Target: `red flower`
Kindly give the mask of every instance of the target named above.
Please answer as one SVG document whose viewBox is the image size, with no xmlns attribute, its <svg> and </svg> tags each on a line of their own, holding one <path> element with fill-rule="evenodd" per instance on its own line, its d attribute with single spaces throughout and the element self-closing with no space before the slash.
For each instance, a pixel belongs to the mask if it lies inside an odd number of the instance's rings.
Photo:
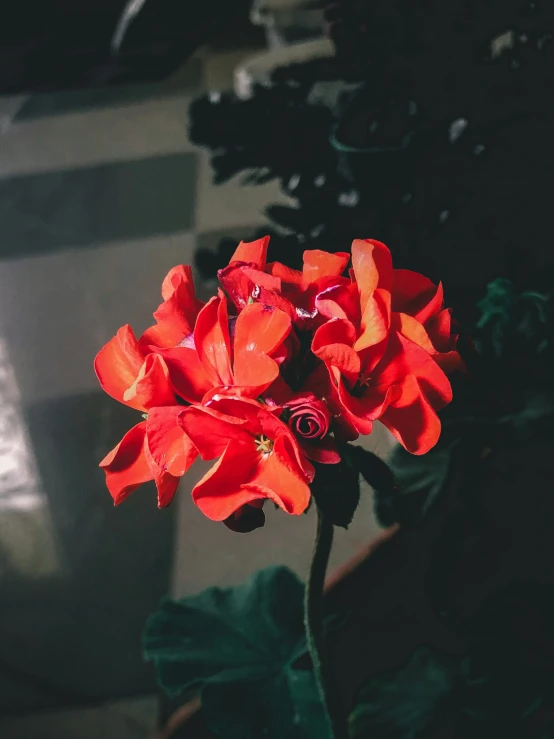
<svg viewBox="0 0 554 739">
<path fill-rule="evenodd" d="M 436 286 L 427 278 L 415 272 L 397 269 L 394 273 L 392 300 L 392 310 L 402 315 L 399 321 L 403 326 L 401 333 L 427 348 L 439 365 L 446 371 L 452 371 L 461 368 L 462 361 L 456 347 L 458 335 L 452 330 L 451 310 L 443 307 L 443 291 L 442 284 Z M 425 332 L 421 332 L 417 324 L 423 326 Z"/>
<path fill-rule="evenodd" d="M 389 249 L 378 241 L 355 241 L 352 246 L 352 270 L 344 277 L 350 256 L 343 252 L 305 251 L 303 271 L 292 270 L 279 263 L 267 264 L 267 238 L 239 245 L 228 267 L 219 273 L 228 298 L 222 291 L 204 305 L 196 298 L 190 268 L 180 265 L 169 272 L 162 285 L 163 301 L 154 314 L 156 322 L 138 341 L 128 324 L 98 353 L 94 365 L 102 388 L 118 401 L 146 414 L 146 420 L 133 427 L 101 463 L 111 493 L 117 505 L 144 481 L 155 480 L 160 507 L 171 503 L 179 480 L 197 457 L 219 460 L 192 491 L 195 502 L 209 518 L 222 521 L 234 531 L 249 531 L 264 523 L 263 502 L 268 498 L 289 513 L 298 514 L 307 509 L 314 470 L 309 460 L 330 464 L 341 462 L 337 442 L 371 433 L 373 421 L 379 418 L 408 450 L 419 455 L 434 446 L 441 430 L 436 411 L 451 400 L 451 387 L 444 372 L 461 366 L 449 311 L 443 307 L 443 290 L 421 275 L 405 270 L 394 270 Z"/>
<path fill-rule="evenodd" d="M 146 331 L 138 342 L 129 324 L 123 326 L 112 339 L 98 353 L 94 361 L 95 370 L 102 388 L 115 399 L 138 410 L 145 411 L 153 407 L 175 404 L 176 387 L 172 380 L 171 366 L 162 355 L 159 348 L 174 347 L 186 340 L 192 335 L 198 313 L 203 304 L 195 298 L 191 267 L 180 266 L 172 269 L 165 278 L 162 287 L 163 302 L 154 314 L 157 324 Z"/>
<path fill-rule="evenodd" d="M 161 508 L 170 503 L 176 491 L 180 476 L 185 473 L 197 457 L 197 451 L 190 439 L 176 423 L 176 419 L 183 406 L 178 405 L 165 361 L 158 354 L 146 354 L 141 349 L 130 327 L 126 325 L 119 330 L 116 336 L 101 349 L 95 360 L 95 370 L 101 385 L 107 393 L 124 404 L 141 411 L 148 411 L 148 420 L 133 427 L 100 464 L 106 475 L 106 483 L 116 505 L 120 503 L 143 482 L 154 480 L 158 491 L 158 503 Z"/>
<path fill-rule="evenodd" d="M 291 400 L 284 405 L 285 412 L 288 416 L 288 424 L 296 436 L 299 445 L 304 453 L 308 458 L 318 462 L 333 464 L 340 462 L 340 457 L 334 439 L 328 435 L 332 420 L 331 414 L 325 403 L 314 395 L 305 395 Z"/>
<path fill-rule="evenodd" d="M 140 340 L 140 345 L 147 350 L 151 347 L 170 348 L 175 347 L 192 335 L 197 316 L 204 304 L 196 298 L 195 293 L 191 266 L 179 265 L 169 271 L 162 284 L 162 296 L 164 301 L 155 312 L 156 325 L 146 330 Z"/>
<path fill-rule="evenodd" d="M 229 266 L 219 271 L 219 280 L 238 310 L 253 301 L 277 307 L 288 314 L 294 322 L 300 325 L 303 329 L 312 328 L 318 315 L 317 298 L 319 294 L 337 284 L 349 284 L 347 278 L 341 278 L 351 256 L 345 252 L 330 253 L 319 250 L 304 251 L 304 264 L 302 272 L 291 269 L 278 262 L 267 264 L 266 260 L 269 237 L 256 241 L 249 243 L 241 242 L 231 260 Z"/>
<path fill-rule="evenodd" d="M 329 430 L 330 420 L 330 414 L 325 404 L 314 397 L 306 399 L 302 398 L 289 402 L 288 407 L 290 414 L 288 424 L 298 436 L 308 439 L 319 439 L 325 437 Z"/>
<path fill-rule="evenodd" d="M 180 478 L 158 466 L 153 459 L 149 449 L 146 434 L 146 422 L 142 422 L 130 429 L 120 442 L 100 463 L 106 474 L 106 483 L 116 505 L 122 503 L 137 487 L 146 482 L 154 480 L 158 493 L 158 507 L 164 507 L 170 504 L 175 494 Z M 182 432 L 181 437 L 184 448 L 182 453 L 184 457 L 187 449 L 189 453 L 189 467 L 197 456 L 195 448 L 190 444 L 185 444 L 186 435 Z"/>
<path fill-rule="evenodd" d="M 431 299 L 428 292 L 421 298 L 417 288 L 423 285 L 416 273 L 402 273 L 397 301 L 402 305 L 410 307 L 409 296 L 414 316 L 393 310 L 394 273 L 389 249 L 379 242 L 357 240 L 352 245 L 354 286 L 338 286 L 323 297 L 320 309 L 332 319 L 316 330 L 311 349 L 327 366 L 330 378 L 329 393 L 331 403 L 336 413 L 341 415 L 341 424 L 347 433 L 371 433 L 373 420 L 379 419 L 408 450 L 415 454 L 423 454 L 437 442 L 440 432 L 440 423 L 436 411 L 451 401 L 451 385 L 438 363 L 445 357 L 434 345 L 420 320 L 431 321 L 442 314 L 442 327 L 437 333 L 437 341 L 444 339 L 445 315 L 442 311 L 442 292 L 435 288 Z M 456 363 L 449 347 L 447 365 Z M 432 284 L 423 278 L 426 288 Z"/>
<path fill-rule="evenodd" d="M 229 317 L 226 296 L 220 295 L 211 299 L 198 314 L 193 335 L 185 344 L 172 349 L 158 350 L 168 365 L 173 383 L 179 396 L 191 403 L 205 402 L 211 395 L 223 392 L 252 397 L 257 397 L 266 390 L 279 375 L 279 352 L 291 329 L 291 320 L 286 314 L 274 307 L 260 304 L 248 304 L 237 317 Z"/>
<path fill-rule="evenodd" d="M 148 354 L 141 349 L 130 326 L 125 324 L 117 333 L 100 351 L 95 358 L 94 365 L 98 379 L 104 391 L 120 402 L 141 411 L 146 411 L 151 407 L 175 403 L 175 395 L 170 381 L 168 369 L 163 359 L 156 354 Z"/>
<path fill-rule="evenodd" d="M 309 483 L 313 480 L 314 469 L 302 454 L 290 429 L 267 407 L 255 401 L 232 397 L 216 397 L 205 406 L 193 406 L 184 410 L 180 418 L 180 423 L 197 447 L 201 457 L 206 460 L 219 458 L 216 464 L 193 489 L 193 499 L 206 516 L 212 520 L 225 521 L 243 507 L 259 500 L 270 499 L 289 514 L 300 514 L 305 510 L 310 500 Z"/>
<path fill-rule="evenodd" d="M 241 242 L 230 261 L 229 266 L 219 271 L 218 276 L 221 284 L 235 306 L 239 311 L 252 302 L 259 302 L 265 305 L 278 307 L 292 318 L 294 317 L 294 308 L 281 295 L 281 280 L 266 273 L 266 261 L 269 237 L 252 242 Z"/>
</svg>

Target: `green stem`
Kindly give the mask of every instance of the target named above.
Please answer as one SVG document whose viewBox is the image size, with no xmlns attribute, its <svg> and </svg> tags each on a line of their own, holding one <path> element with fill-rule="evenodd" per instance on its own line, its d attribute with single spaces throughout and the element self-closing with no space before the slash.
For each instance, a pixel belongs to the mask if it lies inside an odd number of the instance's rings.
<svg viewBox="0 0 554 739">
<path fill-rule="evenodd" d="M 317 530 L 309 576 L 305 591 L 304 612 L 304 621 L 307 643 L 313 665 L 316 682 L 323 703 L 326 708 L 333 731 L 333 739 L 348 739 L 348 732 L 338 692 L 335 687 L 334 680 L 325 648 L 323 618 L 323 593 L 326 572 L 333 540 L 333 525 L 317 507 Z"/>
</svg>

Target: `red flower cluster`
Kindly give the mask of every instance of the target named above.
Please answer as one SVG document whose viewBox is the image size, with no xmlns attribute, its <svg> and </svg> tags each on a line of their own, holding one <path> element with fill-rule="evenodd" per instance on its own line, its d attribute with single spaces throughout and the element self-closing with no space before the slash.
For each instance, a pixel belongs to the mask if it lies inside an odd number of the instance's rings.
<svg viewBox="0 0 554 739">
<path fill-rule="evenodd" d="M 180 479 L 197 457 L 218 461 L 193 490 L 193 498 L 205 515 L 238 530 L 249 530 L 263 524 L 262 502 L 268 498 L 288 513 L 301 514 L 308 506 L 314 471 L 311 461 L 332 465 L 340 461 L 337 444 L 371 432 L 374 420 L 379 419 L 409 452 L 423 454 L 435 444 L 441 431 L 437 411 L 451 401 L 451 388 L 446 373 L 460 366 L 449 310 L 443 308 L 443 290 L 418 273 L 393 268 L 389 248 L 375 240 L 355 240 L 350 254 L 305 251 L 303 272 L 265 261 L 269 238 L 239 245 L 228 267 L 218 273 L 223 290 L 205 304 L 196 299 L 190 267 L 180 266 L 171 270 L 162 284 L 162 303 L 154 314 L 156 323 L 137 340 L 130 326 L 124 326 L 96 357 L 95 368 L 102 388 L 115 399 L 144 413 L 144 417 L 100 463 L 116 505 L 145 481 L 155 480 L 160 507 L 170 504 Z"/>
</svg>

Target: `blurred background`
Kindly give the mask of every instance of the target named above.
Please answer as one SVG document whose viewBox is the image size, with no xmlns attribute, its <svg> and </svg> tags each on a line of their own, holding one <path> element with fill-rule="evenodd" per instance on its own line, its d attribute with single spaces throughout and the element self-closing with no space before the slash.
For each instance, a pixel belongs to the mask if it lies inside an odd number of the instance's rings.
<svg viewBox="0 0 554 739">
<path fill-rule="evenodd" d="M 283 562 L 303 576 L 311 553 L 312 514 L 295 519 L 270 510 L 265 527 L 243 537 L 207 520 L 192 505 L 189 491 L 204 469 L 198 463 L 183 481 L 173 507 L 157 511 L 154 491 L 146 486 L 115 510 L 97 464 L 134 421 L 134 413 L 100 392 L 92 367 L 95 352 L 126 322 L 139 334 L 150 324 L 165 272 L 176 263 L 194 263 L 201 298 L 213 293 L 217 269 L 225 265 L 237 242 L 271 232 L 271 257 L 298 266 L 304 248 L 348 249 L 353 237 L 376 237 L 390 244 L 397 264 L 442 279 L 460 320 L 469 317 L 487 282 L 502 271 L 520 287 L 550 289 L 552 254 L 549 223 L 554 150 L 552 142 L 554 9 L 547 2 L 511 0 L 424 2 L 369 0 L 80 0 L 22 0 L 1 11 L 0 42 L 0 736 L 4 739 L 151 738 L 161 709 L 152 668 L 141 661 L 140 635 L 145 621 L 164 595 L 183 596 L 211 585 L 237 583 L 262 566 Z M 346 561 L 378 532 L 368 490 L 350 530 L 338 533 L 333 564 Z M 385 432 L 376 432 L 367 443 L 383 456 L 391 446 Z"/>
</svg>

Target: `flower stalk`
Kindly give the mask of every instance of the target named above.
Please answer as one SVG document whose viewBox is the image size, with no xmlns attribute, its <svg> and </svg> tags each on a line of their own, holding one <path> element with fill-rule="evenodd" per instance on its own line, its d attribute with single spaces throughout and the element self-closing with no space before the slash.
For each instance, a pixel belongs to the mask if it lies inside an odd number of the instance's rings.
<svg viewBox="0 0 554 739">
<path fill-rule="evenodd" d="M 332 730 L 333 739 L 348 739 L 348 732 L 343 710 L 326 650 L 324 635 L 324 583 L 333 540 L 333 524 L 317 506 L 317 530 L 308 580 L 305 591 L 304 612 L 304 623 L 308 648 L 312 661 L 316 683 L 322 702 L 326 709 Z"/>
</svg>

